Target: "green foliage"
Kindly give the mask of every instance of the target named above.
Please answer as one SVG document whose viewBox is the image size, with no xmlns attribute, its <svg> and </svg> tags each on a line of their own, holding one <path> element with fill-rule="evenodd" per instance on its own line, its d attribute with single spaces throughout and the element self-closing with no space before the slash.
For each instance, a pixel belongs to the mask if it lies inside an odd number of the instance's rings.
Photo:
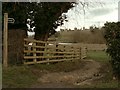
<svg viewBox="0 0 120 90">
<path fill-rule="evenodd" d="M 63 15 L 62 17 L 62 13 L 66 13 L 69 9 L 73 7 L 71 3 L 57 3 L 59 2 L 55 3 L 56 2 L 52 3 L 48 2 L 50 3 L 38 3 L 42 5 L 42 9 L 39 4 L 39 8 L 38 6 L 39 10 L 36 14 L 35 20 L 36 26 L 37 27 L 35 31 L 36 35 L 35 37 L 38 39 L 40 38 L 37 36 L 45 35 L 50 36 L 55 33 L 55 29 L 59 26 L 62 25 L 64 20 L 66 20 L 67 16 L 66 18 L 66 15 Z"/>
<path fill-rule="evenodd" d="M 16 2 L 14 3 L 12 2 L 6 2 L 2 4 L 3 8 L 3 13 L 8 13 L 9 15 L 9 17 L 13 17 L 15 20 L 16 21 L 15 24 L 13 24 L 9 25 L 13 28 L 17 28 L 22 29 L 20 28 L 25 27 L 27 18 L 29 18 L 33 20 L 34 22 L 35 20 L 35 22 L 34 26 L 36 27 L 35 30 L 35 38 L 38 39 L 42 39 L 42 40 L 46 39 L 50 36 L 55 33 L 55 29 L 59 26 L 63 24 L 64 20 L 66 21 L 67 17 L 66 15 L 62 15 L 62 14 L 67 12 L 69 9 L 73 7 L 73 3 L 71 2 L 63 2 L 65 3 L 59 2 L 42 2 L 38 3 L 36 2 L 32 3 L 28 2 L 18 2 L 20 3 Z M 32 11 L 34 13 L 29 13 Z M 27 30 L 27 27 L 26 28 Z"/>
<path fill-rule="evenodd" d="M 99 30 L 100 29 L 95 26 L 90 26 L 90 30 L 93 34 L 95 31 L 95 30 Z"/>
<path fill-rule="evenodd" d="M 4 16 L 4 13 L 8 13 L 9 18 L 14 18 L 15 19 L 15 23 L 13 24 L 9 24 L 9 29 L 11 29 L 16 28 L 14 29 L 18 28 L 21 29 L 26 27 L 25 20 L 26 22 L 27 14 L 25 13 L 26 11 L 25 6 L 26 8 L 26 3 L 20 3 L 22 4 L 10 2 L 3 2 L 2 5 L 2 13 Z"/>
<path fill-rule="evenodd" d="M 90 26 L 90 31 L 93 32 L 94 32 L 94 27 L 92 26 Z"/>
<path fill-rule="evenodd" d="M 111 60 L 110 61 L 112 65 L 115 76 L 116 75 L 120 77 L 120 22 L 114 23 L 115 22 L 111 23 L 107 23 L 109 22 L 106 23 L 104 29 L 105 27 L 105 40 L 106 38 L 108 48 L 107 49 L 107 53 L 111 56 Z"/>
</svg>

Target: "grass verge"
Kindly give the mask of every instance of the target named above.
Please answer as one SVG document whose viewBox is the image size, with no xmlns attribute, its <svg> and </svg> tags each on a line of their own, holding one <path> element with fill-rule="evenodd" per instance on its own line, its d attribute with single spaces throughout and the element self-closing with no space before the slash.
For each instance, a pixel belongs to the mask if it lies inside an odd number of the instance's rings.
<svg viewBox="0 0 120 90">
<path fill-rule="evenodd" d="M 105 62 L 109 62 L 110 58 L 105 51 L 88 51 L 87 56 L 88 59 L 92 59 L 96 61 Z"/>
<path fill-rule="evenodd" d="M 3 83 L 3 88 L 25 88 L 32 84 L 36 81 L 37 78 L 32 72 L 29 68 L 30 67 L 24 66 L 13 66 L 11 67 L 6 68 L 8 69 L 3 69 L 3 73 L 2 77 L 3 75 L 3 80 L 2 85 Z"/>
</svg>

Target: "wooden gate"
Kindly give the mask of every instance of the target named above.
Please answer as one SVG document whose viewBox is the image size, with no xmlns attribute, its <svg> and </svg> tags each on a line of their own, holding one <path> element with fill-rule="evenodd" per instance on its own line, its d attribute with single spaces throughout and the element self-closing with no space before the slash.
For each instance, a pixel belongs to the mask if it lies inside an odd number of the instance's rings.
<svg viewBox="0 0 120 90">
<path fill-rule="evenodd" d="M 63 45 L 56 43 L 51 43 L 47 41 L 48 42 L 43 41 L 33 40 L 28 39 L 24 39 L 24 64 L 28 64 L 43 63 L 58 62 L 62 61 L 75 60 L 79 59 L 79 61 L 82 57 L 81 56 L 81 47 L 77 47 L 70 45 Z"/>
</svg>

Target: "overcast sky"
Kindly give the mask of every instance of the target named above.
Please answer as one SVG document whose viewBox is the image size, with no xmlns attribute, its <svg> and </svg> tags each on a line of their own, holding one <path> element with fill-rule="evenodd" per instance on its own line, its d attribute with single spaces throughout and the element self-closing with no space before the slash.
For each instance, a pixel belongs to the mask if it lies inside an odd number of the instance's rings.
<svg viewBox="0 0 120 90">
<path fill-rule="evenodd" d="M 69 28 L 73 30 L 76 27 L 80 29 L 81 28 L 85 26 L 87 28 L 89 28 L 89 26 L 94 26 L 94 25 L 98 27 L 99 27 L 103 26 L 106 21 L 111 22 L 117 22 L 118 20 L 118 3 L 120 0 L 108 0 L 110 1 L 101 0 L 98 2 L 97 0 L 95 3 L 95 0 L 93 2 L 89 2 L 92 0 L 83 0 L 89 4 L 87 5 L 89 6 L 85 7 L 85 17 L 84 15 L 82 5 L 80 3 L 74 8 L 73 8 L 67 12 L 68 22 L 64 22 L 64 25 L 60 26 L 62 27 L 59 27 L 56 29 L 57 31 L 61 29 L 66 29 L 66 28 L 70 29 Z"/>
</svg>

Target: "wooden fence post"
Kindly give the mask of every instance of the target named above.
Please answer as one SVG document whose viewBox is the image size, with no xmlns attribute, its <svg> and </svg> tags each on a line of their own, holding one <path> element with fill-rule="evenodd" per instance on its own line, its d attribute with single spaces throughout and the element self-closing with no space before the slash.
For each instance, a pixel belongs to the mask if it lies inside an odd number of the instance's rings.
<svg viewBox="0 0 120 90">
<path fill-rule="evenodd" d="M 73 60 L 74 59 L 73 56 L 74 55 L 73 51 L 73 47 L 72 45 L 71 50 L 72 54 L 70 55 L 72 56 L 71 59 Z"/>
<path fill-rule="evenodd" d="M 36 49 L 35 45 L 36 47 L 36 42 L 33 42 L 33 47 L 34 45 L 33 49 L 34 53 L 33 54 L 34 57 L 36 57 Z M 37 61 L 37 59 L 35 58 L 33 60 L 35 64 Z"/>
<path fill-rule="evenodd" d="M 73 46 L 73 61 L 75 58 L 75 48 Z"/>
<path fill-rule="evenodd" d="M 81 60 L 81 48 L 80 46 L 79 53 L 80 51 L 79 56 Z"/>
<path fill-rule="evenodd" d="M 85 47 L 85 54 L 87 58 L 87 47 Z"/>
<path fill-rule="evenodd" d="M 63 52 L 66 52 L 66 46 L 64 44 L 63 48 L 64 46 L 63 51 Z M 64 54 L 64 59 L 66 59 L 67 58 L 65 53 Z"/>
<path fill-rule="evenodd" d="M 48 62 L 47 65 L 51 64 L 49 62 L 50 59 L 49 58 L 50 54 L 49 50 L 50 51 L 48 47 L 49 46 L 49 42 L 47 41 L 45 44 L 45 56 L 48 56 L 47 59 Z M 48 52 L 49 52 L 49 53 L 48 54 Z"/>
<path fill-rule="evenodd" d="M 83 47 L 82 52 L 82 59 L 86 58 L 87 56 L 87 47 Z"/>
<path fill-rule="evenodd" d="M 56 47 L 55 52 L 59 52 L 58 47 L 59 47 L 57 43 L 55 43 L 55 49 Z M 55 56 L 60 55 L 57 53 L 55 53 Z M 55 58 L 58 59 L 60 58 Z"/>
<path fill-rule="evenodd" d="M 4 44 L 3 51 L 3 56 L 4 54 L 3 59 L 3 65 L 5 68 L 8 67 L 8 13 L 4 13 L 4 35 L 3 33 L 4 37 L 3 46 Z"/>
</svg>

